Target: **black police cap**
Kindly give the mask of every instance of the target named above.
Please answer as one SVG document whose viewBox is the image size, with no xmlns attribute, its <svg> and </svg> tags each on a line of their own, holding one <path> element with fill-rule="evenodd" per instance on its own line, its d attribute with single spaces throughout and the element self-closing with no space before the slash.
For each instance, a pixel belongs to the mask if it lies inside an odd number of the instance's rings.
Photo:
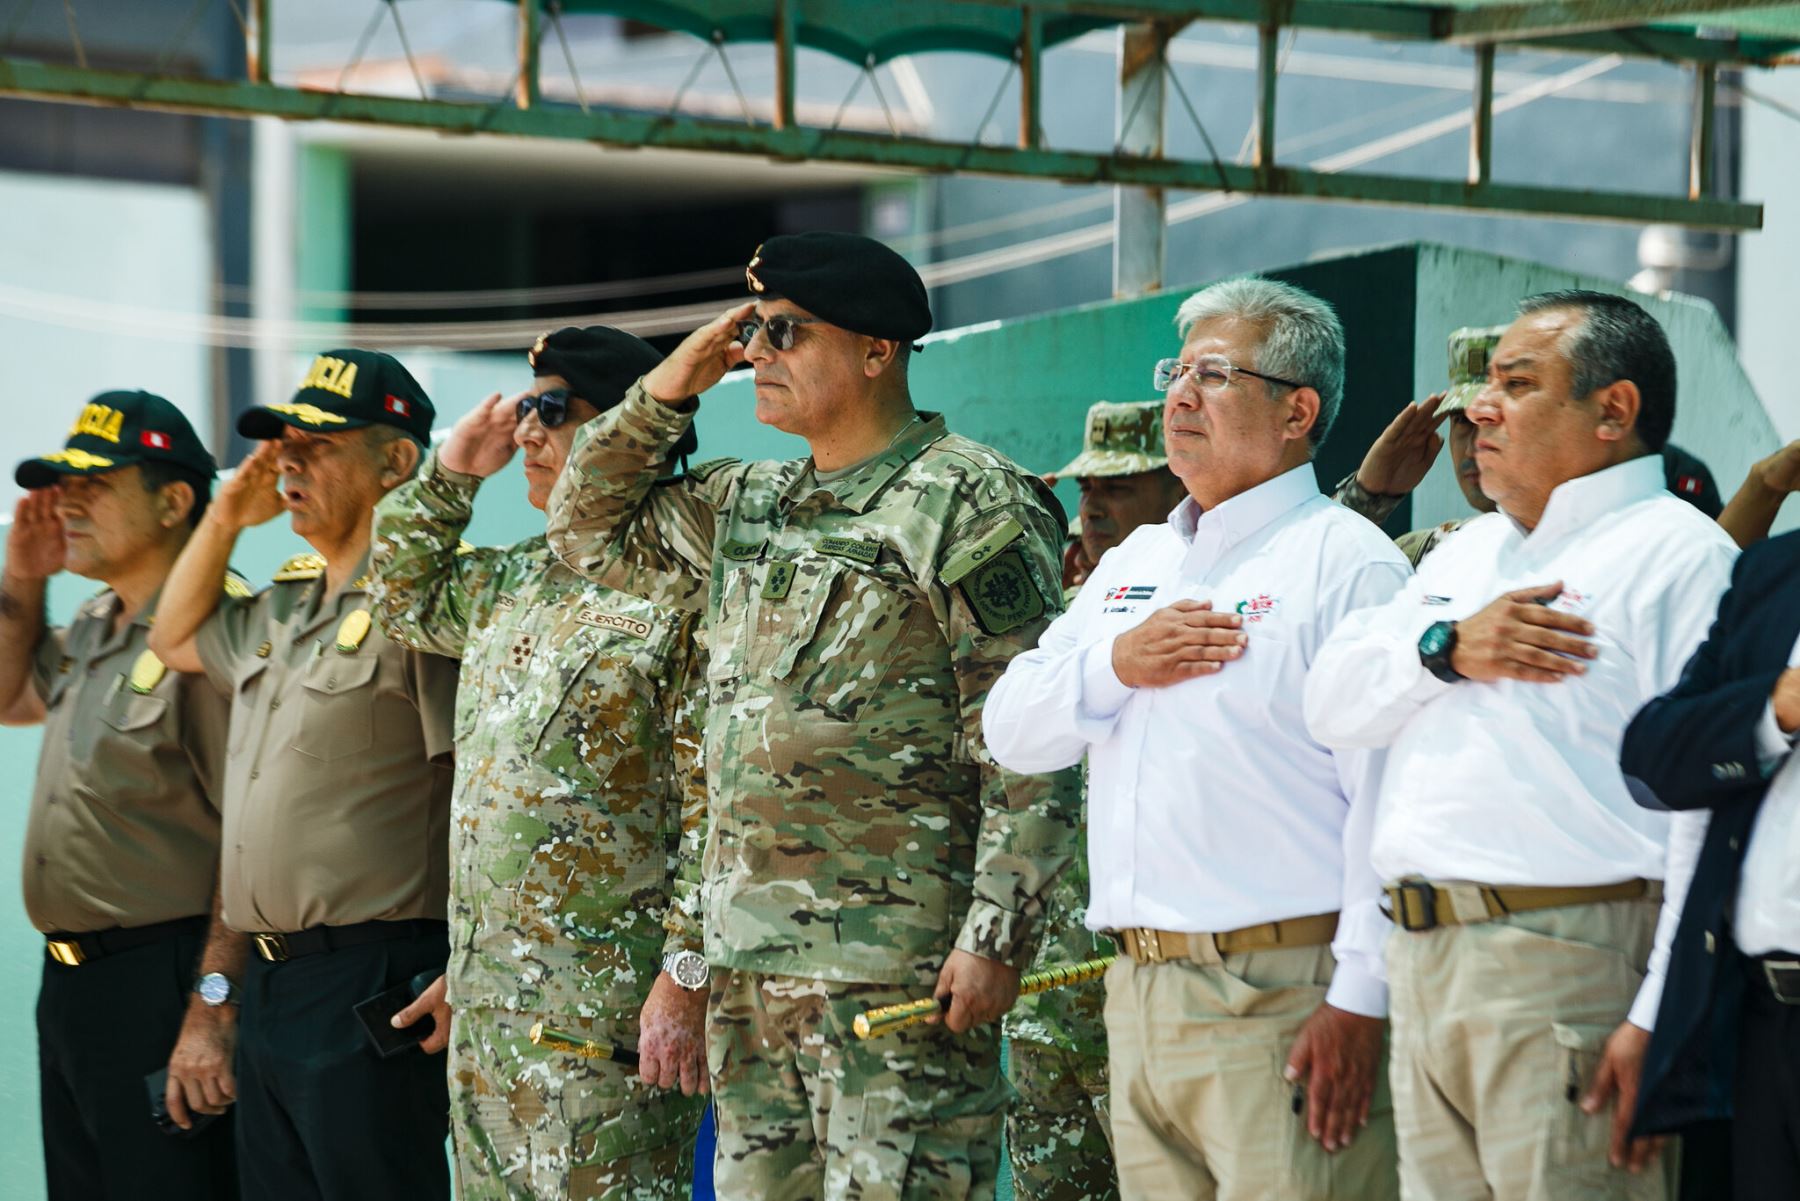
<svg viewBox="0 0 1800 1201">
<path fill-rule="evenodd" d="M 933 325 L 925 284 L 913 266 L 895 251 L 874 239 L 846 233 L 811 232 L 770 238 L 759 247 L 745 270 L 749 290 L 760 298 L 783 297 L 832 325 L 867 336 L 910 342 L 923 336 Z"/>
<path fill-rule="evenodd" d="M 210 480 L 216 472 L 216 463 L 181 410 L 163 397 L 142 390 L 101 392 L 85 405 L 72 428 L 63 449 L 20 462 L 15 472 L 15 483 L 26 489 L 46 488 L 69 476 L 100 474 L 150 462 L 163 462 Z"/>
<path fill-rule="evenodd" d="M 237 432 L 250 439 L 269 440 L 281 437 L 286 426 L 310 432 L 330 432 L 383 424 L 403 430 L 422 443 L 428 443 L 435 410 L 421 386 L 398 360 L 384 352 L 350 349 L 326 351 L 315 358 L 290 402 L 250 407 L 237 421 Z"/>
</svg>

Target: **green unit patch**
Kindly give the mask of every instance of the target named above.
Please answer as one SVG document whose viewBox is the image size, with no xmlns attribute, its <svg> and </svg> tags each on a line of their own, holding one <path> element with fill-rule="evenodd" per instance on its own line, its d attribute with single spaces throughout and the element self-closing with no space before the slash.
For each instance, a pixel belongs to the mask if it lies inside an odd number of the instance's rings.
<svg viewBox="0 0 1800 1201">
<path fill-rule="evenodd" d="M 1019 552 L 1010 548 L 990 558 L 965 577 L 959 587 L 984 631 L 992 635 L 1003 634 L 1041 616 L 1045 610 L 1044 599 Z"/>
<path fill-rule="evenodd" d="M 882 547 L 881 541 L 831 536 L 820 539 L 816 544 L 816 548 L 820 553 L 848 558 L 866 565 L 873 565 L 879 557 Z"/>
<path fill-rule="evenodd" d="M 760 595 L 764 599 L 777 600 L 784 599 L 788 594 L 795 575 L 795 568 L 791 562 L 778 560 L 770 564 Z"/>
<path fill-rule="evenodd" d="M 1013 542 L 1024 534 L 1023 528 L 1016 519 L 1009 518 L 974 546 L 958 554 L 948 562 L 939 575 L 944 584 L 955 585 L 984 564 L 992 560 Z"/>
<path fill-rule="evenodd" d="M 734 540 L 728 540 L 720 549 L 720 555 L 728 560 L 739 561 L 750 561 L 760 557 L 766 545 L 766 541 L 751 542 Z"/>
</svg>

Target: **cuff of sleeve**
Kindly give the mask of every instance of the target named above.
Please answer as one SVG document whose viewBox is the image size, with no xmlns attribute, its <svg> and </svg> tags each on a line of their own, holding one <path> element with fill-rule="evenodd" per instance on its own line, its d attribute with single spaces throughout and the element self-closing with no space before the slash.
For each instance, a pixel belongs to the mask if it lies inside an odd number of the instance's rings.
<svg viewBox="0 0 1800 1201">
<path fill-rule="evenodd" d="M 1416 640 L 1397 650 L 1396 667 L 1403 680 L 1410 675 L 1411 679 L 1402 696 L 1405 701 L 1417 706 L 1421 706 L 1452 688 L 1456 685 L 1440 679 L 1424 666 L 1419 657 L 1420 653 Z"/>
<path fill-rule="evenodd" d="M 1370 1018 L 1385 1018 L 1388 1013 L 1388 986 L 1377 967 L 1364 961 L 1364 956 L 1357 955 L 1339 958 L 1325 1000 L 1335 1008 Z"/>
<path fill-rule="evenodd" d="M 637 422 L 657 436 L 662 444 L 659 449 L 664 450 L 673 445 L 692 422 L 698 408 L 698 398 L 688 398 L 677 405 L 666 404 L 650 395 L 641 378 L 628 390 L 621 405 L 623 418 Z"/>
<path fill-rule="evenodd" d="M 977 900 L 972 903 L 954 948 L 988 959 L 1007 964 L 1021 972 L 1029 968 L 1034 946 L 1035 921 L 1027 915 L 1007 910 L 989 901 Z"/>
<path fill-rule="evenodd" d="M 676 930 L 667 930 L 662 950 L 663 959 L 680 951 L 687 950 L 703 954 L 704 950 L 703 938 L 698 931 Z"/>
<path fill-rule="evenodd" d="M 1112 666 L 1113 636 L 1090 645 L 1082 652 L 1081 671 L 1081 695 L 1078 705 L 1081 715 L 1087 719 L 1105 721 L 1116 717 L 1135 691 L 1119 680 Z"/>
<path fill-rule="evenodd" d="M 445 485 L 454 490 L 472 497 L 483 482 L 482 477 L 466 474 L 449 468 L 443 464 L 438 449 L 432 449 L 428 456 L 421 474 L 425 479 Z"/>
<path fill-rule="evenodd" d="M 1627 1020 L 1633 1025 L 1647 1031 L 1654 1029 L 1664 985 L 1664 978 L 1661 973 L 1652 971 L 1645 978 L 1627 1016 Z"/>
<path fill-rule="evenodd" d="M 1794 736 L 1782 732 L 1774 712 L 1773 701 L 1765 702 L 1762 716 L 1757 726 L 1755 739 L 1759 765 L 1765 775 L 1771 774 L 1773 770 L 1794 748 Z"/>
</svg>

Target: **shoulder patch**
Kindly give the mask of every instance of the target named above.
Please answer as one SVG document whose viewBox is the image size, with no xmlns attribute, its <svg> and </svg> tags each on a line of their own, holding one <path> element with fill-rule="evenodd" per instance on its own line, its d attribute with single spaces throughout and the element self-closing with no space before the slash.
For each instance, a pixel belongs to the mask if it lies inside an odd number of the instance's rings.
<svg viewBox="0 0 1800 1201">
<path fill-rule="evenodd" d="M 1023 528 L 1016 519 L 1008 517 L 1003 523 L 974 546 L 961 551 L 951 558 L 938 577 L 946 584 L 955 585 L 1001 552 L 1024 534 Z"/>
<path fill-rule="evenodd" d="M 738 464 L 741 460 L 733 457 L 721 457 L 690 466 L 682 478 L 690 479 L 698 482 L 703 481 L 713 474 L 728 467 Z"/>
<path fill-rule="evenodd" d="M 246 579 L 234 571 L 228 570 L 222 582 L 222 590 L 225 596 L 235 599 L 249 599 L 255 595 L 254 591 Z"/>
<path fill-rule="evenodd" d="M 271 578 L 273 582 L 286 582 L 317 579 L 324 573 L 325 561 L 322 555 L 310 552 L 293 556 L 281 565 Z"/>
<path fill-rule="evenodd" d="M 1003 549 L 972 570 L 959 584 L 959 588 L 984 631 L 991 635 L 1003 634 L 1042 615 L 1045 610 L 1044 599 L 1018 549 Z"/>
</svg>

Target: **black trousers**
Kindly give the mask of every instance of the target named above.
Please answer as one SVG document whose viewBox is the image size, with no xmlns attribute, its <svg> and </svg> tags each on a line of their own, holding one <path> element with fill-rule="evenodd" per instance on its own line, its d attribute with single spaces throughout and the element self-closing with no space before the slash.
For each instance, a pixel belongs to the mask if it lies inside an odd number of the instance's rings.
<svg viewBox="0 0 1800 1201">
<path fill-rule="evenodd" d="M 441 971 L 447 959 L 447 936 L 441 923 L 408 936 L 269 963 L 253 952 L 246 977 L 237 1060 L 237 1140 L 244 1196 L 260 1201 L 437 1201 L 451 1196 L 447 1157 L 448 1097 L 445 1055 L 409 1050 L 385 1060 L 376 1055 L 351 1007 L 427 969 Z"/>
<path fill-rule="evenodd" d="M 1746 988 L 1739 1033 L 1739 1054 L 1734 1098 L 1733 1149 L 1735 1196 L 1741 1201 L 1785 1201 L 1800 1197 L 1800 1006 L 1777 1001 L 1755 960 L 1747 961 L 1751 976 Z"/>
<path fill-rule="evenodd" d="M 238 1196 L 230 1112 L 194 1137 L 165 1135 L 153 1121 L 144 1076 L 166 1066 L 186 1012 L 204 935 L 201 929 L 70 967 L 46 958 L 36 1013 L 42 1130 L 49 1201 L 230 1201 Z"/>
</svg>

